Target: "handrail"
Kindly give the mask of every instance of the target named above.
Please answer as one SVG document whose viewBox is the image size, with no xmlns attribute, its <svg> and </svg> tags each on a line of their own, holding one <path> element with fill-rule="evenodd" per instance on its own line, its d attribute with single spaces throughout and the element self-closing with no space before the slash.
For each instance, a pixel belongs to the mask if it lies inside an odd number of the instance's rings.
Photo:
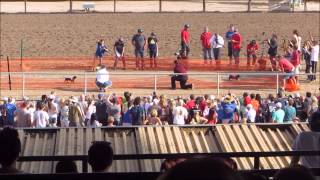
<svg viewBox="0 0 320 180">
<path fill-rule="evenodd" d="M 179 158 L 188 158 L 197 156 L 218 157 L 254 157 L 254 169 L 259 170 L 260 158 L 263 157 L 286 156 L 320 156 L 320 151 L 275 151 L 273 152 L 233 152 L 211 153 L 184 153 L 162 154 L 117 154 L 113 156 L 113 160 L 131 160 L 152 159 L 156 159 Z M 19 157 L 18 161 L 48 161 L 71 160 L 75 161 L 79 160 L 82 161 L 82 167 L 83 172 L 88 172 L 88 166 L 87 161 L 88 155 L 76 155 L 68 156 L 62 155 L 64 156 L 58 155 L 60 156 L 23 156 Z"/>
</svg>

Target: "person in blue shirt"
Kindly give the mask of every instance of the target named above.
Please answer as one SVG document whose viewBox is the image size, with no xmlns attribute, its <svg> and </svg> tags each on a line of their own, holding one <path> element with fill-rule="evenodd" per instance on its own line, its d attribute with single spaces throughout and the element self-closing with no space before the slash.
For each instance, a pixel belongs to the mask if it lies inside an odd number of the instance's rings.
<svg viewBox="0 0 320 180">
<path fill-rule="evenodd" d="M 289 105 L 284 108 L 285 113 L 284 122 L 291 122 L 295 120 L 296 118 L 296 110 L 293 106 L 294 102 L 293 99 L 290 98 L 288 104 Z"/>
<path fill-rule="evenodd" d="M 228 51 L 229 63 L 232 64 L 232 58 L 233 54 L 232 49 L 232 37 L 235 31 L 235 26 L 232 24 L 231 23 L 229 29 L 226 33 L 225 37 L 228 43 Z"/>
<path fill-rule="evenodd" d="M 11 97 L 9 97 L 8 100 L 8 102 L 3 105 L 5 109 L 6 113 L 6 119 L 3 123 L 3 126 L 13 126 L 14 124 L 14 112 L 15 112 L 17 108 L 15 104 L 14 103 L 14 99 Z"/>
<path fill-rule="evenodd" d="M 277 102 L 276 105 L 276 109 L 272 114 L 272 121 L 275 123 L 283 123 L 284 119 L 285 113 L 281 108 L 282 108 L 282 104 L 279 102 Z"/>
<path fill-rule="evenodd" d="M 222 114 L 222 122 L 223 124 L 232 123 L 234 118 L 235 113 L 238 113 L 237 106 L 234 99 L 229 95 L 227 95 L 224 99 L 222 103 L 221 102 Z"/>
<path fill-rule="evenodd" d="M 108 50 L 103 39 L 100 39 L 97 43 L 95 55 L 95 59 L 98 58 L 99 60 L 99 65 L 102 65 L 102 59 L 106 51 L 107 53 L 108 51 Z"/>
</svg>

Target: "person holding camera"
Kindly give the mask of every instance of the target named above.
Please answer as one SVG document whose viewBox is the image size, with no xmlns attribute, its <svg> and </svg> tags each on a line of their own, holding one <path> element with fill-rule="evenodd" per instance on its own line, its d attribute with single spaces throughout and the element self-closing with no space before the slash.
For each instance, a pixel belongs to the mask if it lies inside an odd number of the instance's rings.
<svg viewBox="0 0 320 180">
<path fill-rule="evenodd" d="M 180 61 L 181 57 L 182 56 L 178 55 L 177 60 L 174 61 L 174 70 L 173 68 L 174 73 L 179 73 L 178 75 L 174 74 L 171 78 L 171 89 L 175 90 L 176 89 L 176 85 L 175 82 L 178 81 L 180 82 L 180 85 L 181 89 L 192 89 L 193 87 L 193 85 L 191 84 L 187 84 L 188 77 L 186 68 L 184 66 Z"/>
</svg>

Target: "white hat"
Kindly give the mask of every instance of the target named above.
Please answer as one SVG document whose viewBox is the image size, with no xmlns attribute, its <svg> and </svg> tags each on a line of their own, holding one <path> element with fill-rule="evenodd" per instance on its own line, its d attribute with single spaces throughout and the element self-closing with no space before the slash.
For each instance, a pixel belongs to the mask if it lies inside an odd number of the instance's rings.
<svg viewBox="0 0 320 180">
<path fill-rule="evenodd" d="M 300 94 L 299 93 L 295 93 L 294 96 L 296 98 L 300 98 Z"/>
<path fill-rule="evenodd" d="M 276 105 L 277 108 L 281 108 L 282 106 L 283 105 L 279 102 L 277 102 Z"/>
<path fill-rule="evenodd" d="M 253 107 L 253 105 L 252 104 L 248 104 L 247 107 L 248 109 L 252 109 Z"/>
<path fill-rule="evenodd" d="M 70 100 L 72 102 L 77 103 L 78 101 L 79 100 L 75 97 L 71 97 Z"/>
<path fill-rule="evenodd" d="M 215 101 L 215 96 L 214 95 L 210 95 L 209 98 L 209 99 L 213 101 L 214 99 Z"/>
</svg>

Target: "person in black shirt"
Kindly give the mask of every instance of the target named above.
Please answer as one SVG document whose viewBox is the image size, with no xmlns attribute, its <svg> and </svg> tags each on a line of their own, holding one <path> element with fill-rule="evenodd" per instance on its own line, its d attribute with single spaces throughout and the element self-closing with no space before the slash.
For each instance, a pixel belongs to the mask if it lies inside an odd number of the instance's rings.
<svg viewBox="0 0 320 180">
<path fill-rule="evenodd" d="M 272 72 L 274 69 L 275 71 L 277 67 L 276 63 L 276 59 L 275 58 L 277 54 L 278 44 L 277 39 L 277 35 L 275 34 L 273 34 L 271 39 L 268 39 L 268 43 L 269 47 L 268 52 L 270 60 L 272 67 Z"/>
<path fill-rule="evenodd" d="M 107 126 L 107 121 L 108 117 L 107 110 L 107 105 L 105 101 L 103 99 L 104 95 L 102 94 L 98 94 L 98 100 L 95 104 L 96 108 L 96 115 L 97 119 L 103 126 Z"/>
<path fill-rule="evenodd" d="M 113 69 L 116 70 L 118 61 L 121 60 L 123 64 L 123 68 L 124 70 L 126 69 L 126 65 L 124 55 L 125 48 L 124 41 L 122 37 L 121 37 L 115 42 L 114 46 L 115 60 Z"/>
<path fill-rule="evenodd" d="M 150 36 L 147 41 L 148 43 L 148 47 L 150 58 L 150 67 L 152 68 L 154 68 L 152 67 L 157 68 L 157 64 L 156 60 L 158 53 L 158 40 L 154 32 L 152 32 Z"/>
</svg>

